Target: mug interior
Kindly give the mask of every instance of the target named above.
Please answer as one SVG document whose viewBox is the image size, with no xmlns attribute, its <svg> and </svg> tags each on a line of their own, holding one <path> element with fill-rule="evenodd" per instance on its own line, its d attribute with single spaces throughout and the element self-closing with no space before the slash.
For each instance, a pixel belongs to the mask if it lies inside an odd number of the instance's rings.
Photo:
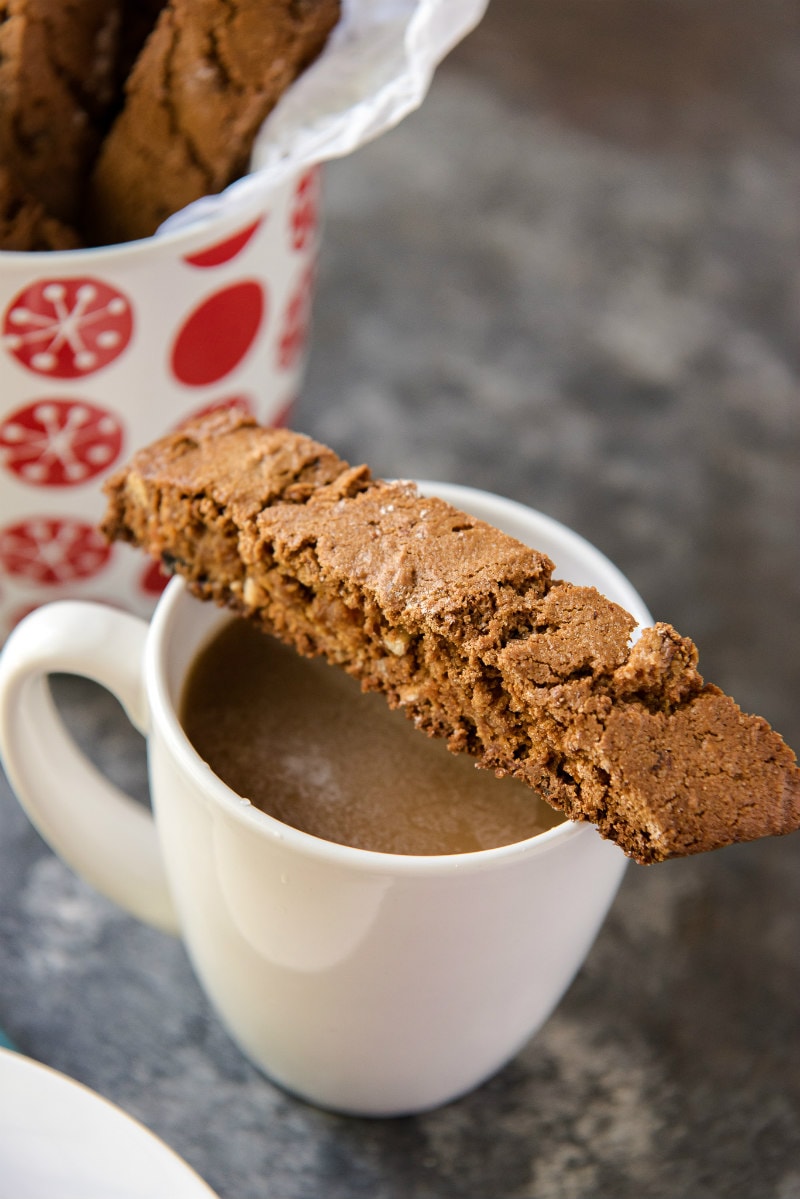
<svg viewBox="0 0 800 1199">
<path fill-rule="evenodd" d="M 266 835 L 297 842 L 306 851 L 366 866 L 391 861 L 393 869 L 428 872 L 466 862 L 475 869 L 506 856 L 541 850 L 572 835 L 595 834 L 592 826 L 565 821 L 524 841 L 464 854 L 418 856 L 389 854 L 334 843 L 288 826 L 244 801 L 212 772 L 185 736 L 178 715 L 184 681 L 197 654 L 232 617 L 230 612 L 192 597 L 181 578 L 176 578 L 166 587 L 155 612 L 148 641 L 145 675 L 153 723 L 167 742 L 175 759 L 193 780 L 199 791 Z M 555 566 L 554 577 L 580 585 L 593 586 L 633 614 L 639 629 L 652 623 L 652 617 L 633 586 L 610 560 L 581 536 L 551 518 L 515 502 L 470 488 L 433 482 L 419 483 L 422 494 L 437 496 L 490 523 L 550 557 Z"/>
</svg>

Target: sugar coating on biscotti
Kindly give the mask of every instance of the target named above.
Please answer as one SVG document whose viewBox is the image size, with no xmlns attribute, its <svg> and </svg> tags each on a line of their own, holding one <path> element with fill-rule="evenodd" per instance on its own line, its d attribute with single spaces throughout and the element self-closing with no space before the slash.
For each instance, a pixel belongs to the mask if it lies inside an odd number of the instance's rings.
<svg viewBox="0 0 800 1199">
<path fill-rule="evenodd" d="M 588 820 L 638 862 L 654 862 L 800 828 L 800 772 L 792 752 L 765 720 L 742 713 L 733 700 L 700 677 L 695 645 L 664 623 L 634 637 L 634 617 L 595 590 L 556 579 L 548 557 L 437 498 L 420 495 L 413 484 L 375 480 L 366 466 L 351 467 L 327 447 L 296 433 L 261 428 L 248 418 L 231 412 L 213 414 L 142 450 L 107 482 L 106 536 L 133 543 L 185 578 L 195 595 L 228 606 L 307 655 L 322 655 L 404 710 L 422 731 L 444 738 L 453 751 L 470 753 L 480 766 L 521 778 L 572 819 Z"/>
</svg>

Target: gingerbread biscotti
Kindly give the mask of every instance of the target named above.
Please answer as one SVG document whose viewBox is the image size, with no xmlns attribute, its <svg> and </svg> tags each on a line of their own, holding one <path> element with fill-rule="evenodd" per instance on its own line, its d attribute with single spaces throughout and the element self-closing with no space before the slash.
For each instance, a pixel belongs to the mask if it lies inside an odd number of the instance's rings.
<svg viewBox="0 0 800 1199">
<path fill-rule="evenodd" d="M 166 218 L 199 197 L 218 192 L 248 170 L 252 146 L 260 125 L 295 78 L 319 55 L 340 15 L 340 0 L 0 0 L 0 165 L 11 182 L 4 189 L 0 249 L 32 251 L 114 243 L 150 236 Z"/>
<path fill-rule="evenodd" d="M 127 80 L 125 103 L 103 145 L 89 184 L 87 236 L 97 243 L 120 242 L 148 236 L 170 215 L 204 195 L 217 193 L 246 171 L 255 135 L 269 112 L 296 77 L 319 55 L 341 13 L 338 0 L 179 0 L 172 0 L 164 7 Z"/>
<path fill-rule="evenodd" d="M 664 623 L 643 631 L 633 645 L 634 618 L 594 590 L 553 579 L 553 564 L 537 551 L 437 499 L 423 498 L 412 484 L 376 481 L 365 466 L 351 467 L 327 447 L 288 431 L 266 430 L 238 414 L 216 413 L 144 449 L 107 483 L 106 536 L 138 545 L 186 580 L 194 594 L 230 607 L 308 655 L 323 655 L 405 710 L 419 728 L 474 756 L 479 765 L 523 779 L 572 819 L 589 821 L 643 864 L 800 828 L 800 770 L 791 751 L 763 719 L 743 714 L 733 700 L 699 676 L 695 646 Z"/>
<path fill-rule="evenodd" d="M 20 191 L 9 171 L 0 166 L 0 249 L 8 251 L 47 251 L 76 249 L 80 244 L 80 239 L 73 229 L 49 215 L 41 202 Z"/>
<path fill-rule="evenodd" d="M 113 102 L 114 77 L 120 22 L 120 0 L 0 0 L 0 163 L 13 177 L 15 190 L 41 205 L 46 215 L 72 227 L 78 222 L 85 180 L 104 133 L 106 116 Z"/>
</svg>

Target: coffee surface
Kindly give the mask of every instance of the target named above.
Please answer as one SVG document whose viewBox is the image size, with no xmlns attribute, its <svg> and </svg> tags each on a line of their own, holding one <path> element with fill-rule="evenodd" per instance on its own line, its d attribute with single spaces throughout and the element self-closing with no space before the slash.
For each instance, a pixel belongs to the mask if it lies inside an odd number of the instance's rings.
<svg viewBox="0 0 800 1199">
<path fill-rule="evenodd" d="M 471 852 L 523 840 L 559 823 L 564 818 L 523 783 L 478 769 L 470 757 L 450 754 L 443 742 L 424 737 L 401 712 L 390 710 L 382 696 L 363 693 L 355 680 L 321 660 L 307 660 L 238 618 L 225 625 L 198 654 L 185 683 L 181 707 L 182 725 L 196 750 L 218 776 L 237 793 L 282 822 L 330 841 L 388 853 L 429 855 Z"/>
</svg>

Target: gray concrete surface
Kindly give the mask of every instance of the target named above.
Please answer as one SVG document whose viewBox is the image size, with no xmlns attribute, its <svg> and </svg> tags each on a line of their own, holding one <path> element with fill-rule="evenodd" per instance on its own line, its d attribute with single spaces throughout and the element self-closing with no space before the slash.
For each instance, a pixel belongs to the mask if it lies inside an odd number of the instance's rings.
<svg viewBox="0 0 800 1199">
<path fill-rule="evenodd" d="M 800 536 L 800 389 L 798 385 L 798 253 L 800 20 L 789 0 L 494 0 L 484 23 L 442 66 L 425 106 L 389 136 L 326 171 L 327 224 L 308 383 L 292 423 L 385 474 L 459 481 L 503 493 L 567 522 L 601 547 L 631 578 L 654 613 L 698 641 L 702 671 L 800 747 Z M 433 1114 L 386 1123 L 345 1119 L 314 1110 L 282 1094 L 241 1058 L 209 1011 L 178 943 L 138 925 L 86 888 L 44 848 L 4 786 L 0 798 L 0 1021 L 24 1051 L 86 1082 L 133 1113 L 187 1158 L 224 1199 L 792 1199 L 800 1198 L 800 835 L 650 868 L 631 867 L 590 957 L 554 1016 L 515 1061 L 478 1092 Z M 70 680 L 58 692 L 80 734 L 129 790 L 146 793 L 141 744 L 101 693 Z"/>
</svg>

